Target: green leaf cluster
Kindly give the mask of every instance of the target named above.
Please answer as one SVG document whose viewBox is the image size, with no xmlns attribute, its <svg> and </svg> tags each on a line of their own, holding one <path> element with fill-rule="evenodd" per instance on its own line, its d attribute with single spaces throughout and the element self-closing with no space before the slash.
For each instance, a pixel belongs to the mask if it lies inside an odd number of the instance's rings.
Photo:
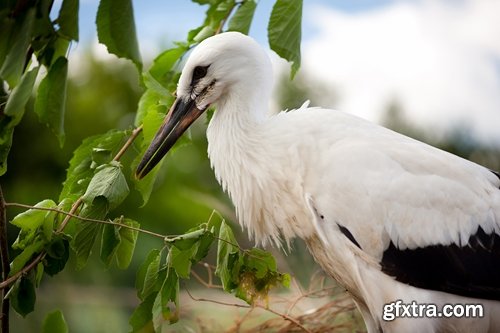
<svg viewBox="0 0 500 333">
<path fill-rule="evenodd" d="M 36 256 L 43 255 L 43 259 L 37 267 L 35 275 L 30 272 L 21 276 L 12 287 L 9 293 L 14 309 L 24 316 L 34 309 L 36 289 L 44 273 L 51 277 L 63 270 L 69 258 L 72 249 L 76 255 L 77 268 L 84 267 L 91 253 L 95 241 L 102 229 L 101 248 L 101 259 L 108 267 L 114 259 L 120 269 L 126 269 L 130 263 L 138 236 L 139 223 L 127 218 L 118 218 L 103 227 L 101 223 L 89 222 L 82 222 L 70 219 L 64 231 L 59 230 L 66 216 L 57 211 L 68 212 L 76 200 L 81 197 L 83 208 L 78 212 L 81 217 L 102 220 L 125 199 L 129 191 L 128 185 L 122 170 L 122 164 L 111 160 L 122 144 L 127 133 L 126 131 L 111 131 L 105 134 L 86 139 L 79 148 L 75 150 L 60 197 L 60 203 L 56 204 L 53 200 L 43 200 L 32 208 L 16 216 L 10 223 L 21 229 L 13 247 L 21 252 L 12 260 L 10 276 L 14 276 L 23 270 Z"/>
<path fill-rule="evenodd" d="M 12 137 L 15 126 L 19 123 L 24 113 L 25 107 L 35 87 L 35 82 L 41 66 L 45 67 L 47 73 L 39 85 L 35 108 L 41 122 L 47 125 L 56 135 L 61 146 L 64 142 L 64 122 L 67 72 L 67 62 L 66 55 L 70 42 L 78 40 L 78 0 L 63 0 L 56 20 L 50 19 L 50 13 L 53 1 L 45 0 L 26 2 L 19 6 L 12 1 L 5 4 L 0 12 L 0 70 L 0 80 L 8 85 L 8 89 L 3 97 L 6 98 L 6 107 L 0 114 L 0 167 L 0 175 L 6 172 L 7 168 L 6 162 L 8 153 L 12 144 Z M 36 66 L 33 57 L 38 61 Z"/>
<path fill-rule="evenodd" d="M 75 255 L 77 269 L 84 268 L 98 239 L 100 240 L 99 257 L 106 267 L 110 267 L 114 261 L 119 269 L 126 269 L 131 262 L 140 229 L 139 223 L 126 217 L 109 218 L 110 213 L 120 205 L 130 193 L 129 184 L 133 183 L 146 205 L 152 191 L 160 165 L 140 182 L 125 171 L 122 164 L 112 159 L 122 147 L 130 131 L 111 130 L 107 133 L 87 138 L 73 153 L 58 201 L 43 200 L 34 207 L 16 216 L 11 223 L 21 230 L 12 247 L 20 252 L 11 263 L 11 276 L 19 276 L 8 292 L 8 296 L 14 309 L 23 316 L 34 310 L 36 298 L 36 290 L 45 274 L 53 276 L 63 270 L 71 254 Z M 24 6 L 17 6 L 14 0 L 0 6 L 0 118 L 0 175 L 5 173 L 14 130 L 21 120 L 34 91 L 37 90 L 34 107 L 40 121 L 48 126 L 63 145 L 65 135 L 64 126 L 68 64 L 67 54 L 71 43 L 79 40 L 78 21 L 79 0 L 61 0 L 58 15 L 51 14 L 53 0 L 25 1 Z M 213 244 L 217 243 L 217 274 L 225 290 L 250 303 L 266 298 L 271 287 L 289 284 L 289 275 L 278 272 L 275 259 L 267 252 L 259 249 L 243 250 L 239 247 L 229 226 L 223 221 L 218 230 L 214 225 L 203 224 L 177 237 L 165 237 L 163 249 L 151 251 L 137 273 L 136 280 L 137 294 L 141 302 L 130 318 L 130 323 L 134 332 L 161 331 L 164 324 L 177 322 L 179 315 L 179 281 L 190 277 L 192 266 L 205 258 Z M 135 123 L 143 129 L 134 144 L 136 155 L 129 168 L 134 170 L 163 121 L 164 116 L 174 101 L 174 92 L 179 76 L 179 64 L 186 53 L 196 44 L 225 29 L 249 34 L 257 4 L 257 0 L 192 0 L 198 4 L 207 6 L 206 17 L 202 25 L 190 31 L 185 41 L 178 42 L 155 58 L 150 68 L 141 75 L 145 90 L 139 102 Z M 141 72 L 142 62 L 136 35 L 132 0 L 100 0 L 96 18 L 96 24 L 99 41 L 105 45 L 110 53 L 131 60 Z M 269 44 L 273 50 L 292 63 L 292 78 L 300 66 L 300 48 L 302 0 L 276 0 L 268 26 Z M 62 312 L 57 310 L 46 317 L 41 331 L 68 332 Z M 87 220 L 81 221 L 61 213 L 71 211 Z M 190 141 L 189 132 L 176 145 L 174 149 Z M 42 258 L 38 264 L 28 267 L 36 257 Z"/>
<path fill-rule="evenodd" d="M 276 262 L 273 256 L 268 252 L 261 249 L 255 248 L 243 252 L 238 245 L 230 228 L 225 222 L 222 222 L 219 232 L 217 258 L 217 267 L 216 274 L 220 277 L 224 289 L 228 292 L 234 292 L 236 296 L 251 304 L 259 300 L 263 300 L 267 299 L 268 292 L 272 287 L 279 286 L 289 287 L 290 275 L 278 272 Z"/>
<path fill-rule="evenodd" d="M 24 316 L 33 311 L 36 299 L 36 293 L 35 289 L 39 284 L 42 278 L 44 272 L 51 276 L 59 272 L 64 268 L 69 257 L 69 242 L 66 235 L 56 233 L 57 223 L 59 217 L 57 212 L 49 209 L 53 209 L 58 208 L 55 202 L 51 200 L 45 200 L 33 206 L 37 208 L 30 209 L 16 216 L 10 223 L 20 228 L 19 234 L 12 247 L 21 251 L 13 260 L 11 264 L 10 276 L 14 276 L 23 270 L 26 265 L 35 257 L 45 252 L 45 256 L 41 263 L 37 265 L 36 269 L 21 275 L 21 278 L 14 283 L 8 292 L 8 296 L 15 310 L 20 314 Z"/>
</svg>

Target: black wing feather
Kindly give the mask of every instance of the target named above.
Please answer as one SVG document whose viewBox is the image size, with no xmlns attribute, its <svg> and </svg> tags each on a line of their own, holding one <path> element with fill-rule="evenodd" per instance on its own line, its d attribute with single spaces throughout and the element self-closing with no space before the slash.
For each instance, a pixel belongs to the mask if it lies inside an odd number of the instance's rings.
<svg viewBox="0 0 500 333">
<path fill-rule="evenodd" d="M 398 249 L 392 242 L 384 253 L 381 263 L 382 270 L 399 281 L 420 288 L 445 292 L 468 297 L 500 301 L 500 235 L 493 233 L 487 234 L 480 226 L 476 233 L 470 236 L 467 245 L 459 246 L 454 244 L 448 245 L 435 245 L 413 249 Z"/>
</svg>

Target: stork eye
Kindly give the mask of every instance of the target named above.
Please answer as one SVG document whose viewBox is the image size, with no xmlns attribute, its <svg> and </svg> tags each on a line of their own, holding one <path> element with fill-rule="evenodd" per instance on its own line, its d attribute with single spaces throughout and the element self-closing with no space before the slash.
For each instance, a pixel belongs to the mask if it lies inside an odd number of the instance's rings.
<svg viewBox="0 0 500 333">
<path fill-rule="evenodd" d="M 208 69 L 209 66 L 196 66 L 193 71 L 192 82 L 193 83 L 201 79 L 206 76 Z"/>
</svg>

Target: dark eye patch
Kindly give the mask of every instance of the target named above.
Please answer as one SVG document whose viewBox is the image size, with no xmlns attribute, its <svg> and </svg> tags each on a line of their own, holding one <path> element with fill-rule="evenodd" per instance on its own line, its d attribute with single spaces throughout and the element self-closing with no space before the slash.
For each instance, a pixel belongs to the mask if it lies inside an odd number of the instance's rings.
<svg viewBox="0 0 500 333">
<path fill-rule="evenodd" d="M 196 66 L 193 71 L 193 74 L 191 84 L 193 84 L 195 83 L 201 79 L 206 76 L 209 66 Z"/>
</svg>

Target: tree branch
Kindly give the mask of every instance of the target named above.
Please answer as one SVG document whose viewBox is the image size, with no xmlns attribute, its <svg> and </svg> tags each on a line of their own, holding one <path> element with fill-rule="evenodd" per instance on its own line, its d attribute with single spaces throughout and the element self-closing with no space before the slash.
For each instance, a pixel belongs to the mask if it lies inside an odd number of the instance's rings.
<svg viewBox="0 0 500 333">
<path fill-rule="evenodd" d="M 10 263 L 8 249 L 7 230 L 7 226 L 6 209 L 3 194 L 1 187 L 0 188 L 0 252 L 2 268 L 2 280 L 6 280 L 9 274 L 10 270 Z M 9 312 L 10 304 L 9 299 L 5 297 L 6 295 L 6 291 L 2 289 L 1 293 L 2 301 L 1 313 L 0 317 L 1 323 L 1 333 L 9 333 Z"/>
<path fill-rule="evenodd" d="M 45 256 L 46 252 L 41 252 L 34 260 L 20 271 L 9 278 L 3 277 L 3 280 L 0 284 L 0 289 L 4 289 L 17 280 L 22 275 L 28 272 L 36 266 Z M 71 218 L 75 218 L 85 220 L 85 218 L 79 217 L 76 213 L 79 208 L 83 203 L 83 196 L 81 196 L 72 206 L 69 212 L 67 212 L 60 210 L 55 210 L 61 213 L 67 215 L 57 230 L 57 232 L 62 232 Z M 113 159 L 113 161 L 118 161 L 132 144 L 142 130 L 142 125 L 133 130 L 131 135 Z M 16 205 L 21 207 L 25 206 L 26 208 L 37 209 L 41 209 L 43 208 L 11 203 L 10 206 Z M 159 237 L 165 238 L 164 236 L 140 229 L 143 232 Z M 116 224 L 112 222 L 99 220 L 93 220 L 92 222 L 106 223 L 111 224 Z M 120 226 L 137 229 L 129 226 L 121 225 Z M 9 263 L 8 258 L 6 263 Z M 2 261 L 4 256 L 2 255 Z M 3 319 L 2 324 L 3 326 Z"/>
<path fill-rule="evenodd" d="M 30 209 L 42 210 L 47 211 L 51 211 L 63 214 L 70 218 L 74 218 L 78 219 L 82 221 L 97 223 L 104 224 L 108 224 L 122 227 L 128 229 L 160 238 L 164 240 L 166 236 L 147 230 L 111 221 L 107 220 L 101 220 L 83 217 L 78 215 L 55 208 L 41 207 L 32 206 L 18 203 L 5 203 L 6 206 L 18 207 Z M 62 232 L 62 228 L 59 228 L 58 232 Z"/>
<path fill-rule="evenodd" d="M 131 135 L 113 159 L 113 161 L 117 161 L 120 160 L 123 155 L 131 145 L 143 129 L 143 125 L 141 123 L 141 125 L 134 129 Z"/>
<path fill-rule="evenodd" d="M 18 278 L 27 273 L 32 269 L 44 258 L 46 254 L 45 252 L 41 252 L 30 264 L 26 266 L 20 271 L 0 283 L 0 289 L 4 289 L 9 286 L 17 280 Z"/>
</svg>

